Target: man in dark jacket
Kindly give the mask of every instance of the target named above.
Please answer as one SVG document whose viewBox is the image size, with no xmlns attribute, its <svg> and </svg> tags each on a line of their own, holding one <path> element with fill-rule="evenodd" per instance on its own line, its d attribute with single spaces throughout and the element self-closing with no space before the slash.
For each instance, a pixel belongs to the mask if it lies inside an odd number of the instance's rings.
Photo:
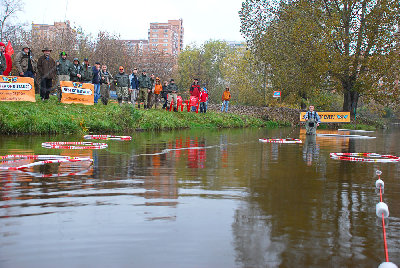
<svg viewBox="0 0 400 268">
<path fill-rule="evenodd" d="M 82 66 L 82 75 L 81 79 L 83 83 L 92 83 L 93 75 L 92 68 L 89 64 L 88 58 L 84 58 L 84 62 Z"/>
<path fill-rule="evenodd" d="M 144 107 L 145 109 L 148 108 L 148 95 L 151 89 L 151 83 L 150 78 L 146 75 L 146 71 L 144 70 L 143 70 L 141 75 L 138 80 L 139 82 L 139 95 L 138 108 L 140 108 L 140 101 L 143 101 L 144 103 Z"/>
<path fill-rule="evenodd" d="M 93 76 L 92 81 L 92 82 L 94 86 L 94 103 L 97 104 L 100 97 L 100 82 L 101 78 L 100 73 L 100 68 L 101 64 L 98 62 L 96 62 L 92 69 Z"/>
<path fill-rule="evenodd" d="M 177 112 L 177 94 L 178 90 L 177 86 L 174 81 L 174 79 L 171 79 L 169 84 L 168 87 L 168 101 L 170 104 L 172 100 L 173 102 L 174 108 L 174 112 Z"/>
<path fill-rule="evenodd" d="M 129 76 L 124 72 L 124 67 L 120 66 L 119 68 L 119 72 L 115 77 L 114 81 L 116 84 L 116 91 L 118 102 L 121 106 L 121 102 L 123 103 L 128 102 L 128 94 L 130 86 Z"/>
<path fill-rule="evenodd" d="M 37 66 L 35 60 L 34 60 L 32 52 L 27 44 L 23 44 L 22 46 L 22 50 L 16 55 L 15 61 L 15 65 L 18 71 L 19 76 L 24 77 L 29 77 L 34 78 L 34 76 L 36 72 L 36 68 Z"/>
<path fill-rule="evenodd" d="M 110 85 L 113 78 L 110 72 L 108 72 L 107 67 L 104 63 L 100 71 L 101 80 L 100 81 L 100 88 L 101 100 L 104 105 L 107 105 L 110 97 Z"/>
<path fill-rule="evenodd" d="M 81 80 L 82 74 L 82 68 L 81 66 L 78 58 L 74 58 L 73 63 L 71 70 L 70 76 L 71 80 L 71 81 L 76 82 L 80 82 Z"/>
<path fill-rule="evenodd" d="M 3 71 L 4 73 L 7 67 L 5 55 L 5 44 L 0 42 L 0 75 L 3 75 Z"/>
<path fill-rule="evenodd" d="M 45 54 L 39 58 L 37 66 L 38 74 L 40 81 L 41 85 L 40 90 L 40 95 L 42 100 L 45 100 L 49 99 L 49 94 L 52 87 L 52 80 L 56 78 L 56 64 L 53 58 L 51 58 L 50 53 L 51 53 L 51 49 L 47 48 L 45 48 L 41 51 Z"/>
<path fill-rule="evenodd" d="M 72 63 L 67 59 L 67 53 L 63 51 L 63 52 L 60 53 L 60 57 L 58 61 L 56 62 L 57 68 L 58 82 L 57 80 L 58 94 L 58 99 L 60 102 L 62 95 L 60 84 L 61 81 L 70 81 L 70 76 L 72 67 Z"/>
</svg>

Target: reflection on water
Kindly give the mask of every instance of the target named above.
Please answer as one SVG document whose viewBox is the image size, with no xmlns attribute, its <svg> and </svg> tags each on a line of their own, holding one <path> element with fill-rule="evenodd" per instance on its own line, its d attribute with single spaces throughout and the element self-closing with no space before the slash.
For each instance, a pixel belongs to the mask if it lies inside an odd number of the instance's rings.
<svg viewBox="0 0 400 268">
<path fill-rule="evenodd" d="M 94 163 L 71 163 L 49 164 L 22 171 L 0 171 L 0 267 L 7 267 L 377 267 L 384 259 L 381 229 L 375 215 L 375 204 L 380 200 L 374 189 L 375 169 L 382 169 L 386 186 L 385 196 L 391 215 L 387 231 L 390 261 L 399 264 L 400 234 L 400 202 L 399 164 L 342 162 L 328 158 L 330 152 L 373 152 L 400 155 L 399 129 L 370 133 L 378 139 L 368 140 L 357 140 L 345 138 L 306 136 L 302 129 L 292 134 L 302 139 L 304 144 L 271 144 L 258 142 L 258 138 L 285 137 L 291 130 L 242 129 L 215 131 L 183 131 L 163 133 L 137 133 L 131 142 L 109 141 L 106 150 L 60 150 L 40 148 L 43 141 L 81 141 L 82 137 L 58 136 L 0 137 L 0 155 L 15 154 L 50 154 L 91 157 Z M 33 160 L 21 160 L 0 165 L 17 165 L 28 164 Z"/>
</svg>

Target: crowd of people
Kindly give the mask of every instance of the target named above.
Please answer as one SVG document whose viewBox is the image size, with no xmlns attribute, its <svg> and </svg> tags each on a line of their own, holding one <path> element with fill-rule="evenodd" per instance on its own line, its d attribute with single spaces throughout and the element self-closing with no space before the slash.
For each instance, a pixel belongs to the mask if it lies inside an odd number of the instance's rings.
<svg viewBox="0 0 400 268">
<path fill-rule="evenodd" d="M 67 53 L 63 51 L 60 54 L 58 60 L 54 60 L 51 56 L 52 49 L 46 47 L 42 49 L 43 55 L 36 61 L 29 45 L 23 43 L 21 51 L 18 52 L 15 58 L 15 66 L 17 70 L 18 76 L 36 78 L 40 85 L 40 96 L 42 100 L 47 100 L 54 86 L 52 85 L 57 85 L 57 96 L 60 101 L 62 97 L 62 92 L 58 82 L 63 81 L 68 81 L 86 83 L 91 83 L 94 87 L 94 103 L 98 103 L 99 99 L 106 106 L 110 98 L 110 90 L 112 85 L 115 86 L 117 100 L 120 105 L 127 103 L 139 108 L 149 109 L 153 107 L 157 108 L 160 102 L 163 102 L 162 109 L 169 108 L 169 105 L 173 104 L 173 110 L 178 112 L 178 96 L 179 90 L 173 78 L 162 83 L 160 78 L 151 73 L 149 76 L 144 68 L 139 75 L 137 68 L 133 68 L 129 75 L 123 66 L 119 67 L 118 73 L 114 76 L 109 72 L 106 65 L 99 62 L 95 62 L 94 66 L 90 66 L 88 58 L 84 58 L 82 64 L 78 58 L 74 58 L 72 62 L 67 59 Z M 198 108 L 201 113 L 206 113 L 209 93 L 204 83 L 201 88 L 198 78 L 194 78 L 189 90 L 190 96 L 188 103 L 192 108 L 191 111 L 197 111 Z M 12 65 L 11 59 L 6 59 L 5 48 L 4 44 L 0 42 L 0 74 L 8 75 Z M 222 103 L 221 112 L 228 112 L 228 104 L 231 97 L 228 86 L 222 96 Z"/>
</svg>

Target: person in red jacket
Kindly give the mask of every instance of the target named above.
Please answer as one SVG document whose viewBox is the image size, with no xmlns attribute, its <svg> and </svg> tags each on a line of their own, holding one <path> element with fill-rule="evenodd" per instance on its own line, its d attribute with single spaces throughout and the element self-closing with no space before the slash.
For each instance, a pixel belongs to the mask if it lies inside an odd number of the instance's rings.
<svg viewBox="0 0 400 268">
<path fill-rule="evenodd" d="M 203 89 L 205 88 L 201 88 L 200 97 L 200 113 L 206 113 L 207 106 L 206 105 L 206 104 L 208 100 L 208 93 Z"/>
<path fill-rule="evenodd" d="M 3 75 L 8 76 L 12 68 L 12 61 L 10 55 L 6 54 L 5 51 L 6 47 L 4 43 L 0 42 L 0 75 Z"/>
<path fill-rule="evenodd" d="M 192 84 L 190 88 L 190 96 L 196 97 L 197 101 L 199 100 L 200 96 L 200 89 L 201 89 L 197 78 L 195 78 L 193 83 Z M 192 111 L 195 112 L 196 110 L 196 106 L 192 106 Z"/>
</svg>

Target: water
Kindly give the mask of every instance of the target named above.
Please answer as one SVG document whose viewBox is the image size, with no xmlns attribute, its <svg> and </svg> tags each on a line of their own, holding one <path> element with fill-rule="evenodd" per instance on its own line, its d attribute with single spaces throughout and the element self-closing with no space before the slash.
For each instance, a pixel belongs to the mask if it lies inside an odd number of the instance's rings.
<svg viewBox="0 0 400 268">
<path fill-rule="evenodd" d="M 62 150 L 41 148 L 41 143 L 48 141 L 84 141 L 79 136 L 0 136 L 0 155 L 15 154 L 55 154 L 91 157 L 95 163 L 68 163 L 39 166 L 25 172 L 17 171 L 0 171 L 0 267 L 249 267 L 377 267 L 384 259 L 383 241 L 381 223 L 375 214 L 375 205 L 380 199 L 374 188 L 376 169 L 382 170 L 385 183 L 384 199 L 390 210 L 387 232 L 390 261 L 400 264 L 400 199 L 399 164 L 346 162 L 330 159 L 330 152 L 370 152 L 400 155 L 400 131 L 396 129 L 364 134 L 378 137 L 374 139 L 322 138 L 306 139 L 304 132 L 297 129 L 290 135 L 303 139 L 303 144 L 271 144 L 258 142 L 258 138 L 285 137 L 291 132 L 291 128 L 274 130 L 256 129 L 211 131 L 206 130 L 159 133 L 135 133 L 131 142 L 107 141 L 109 148 L 102 150 Z M 27 164 L 26 160 L 10 164 Z"/>
</svg>

